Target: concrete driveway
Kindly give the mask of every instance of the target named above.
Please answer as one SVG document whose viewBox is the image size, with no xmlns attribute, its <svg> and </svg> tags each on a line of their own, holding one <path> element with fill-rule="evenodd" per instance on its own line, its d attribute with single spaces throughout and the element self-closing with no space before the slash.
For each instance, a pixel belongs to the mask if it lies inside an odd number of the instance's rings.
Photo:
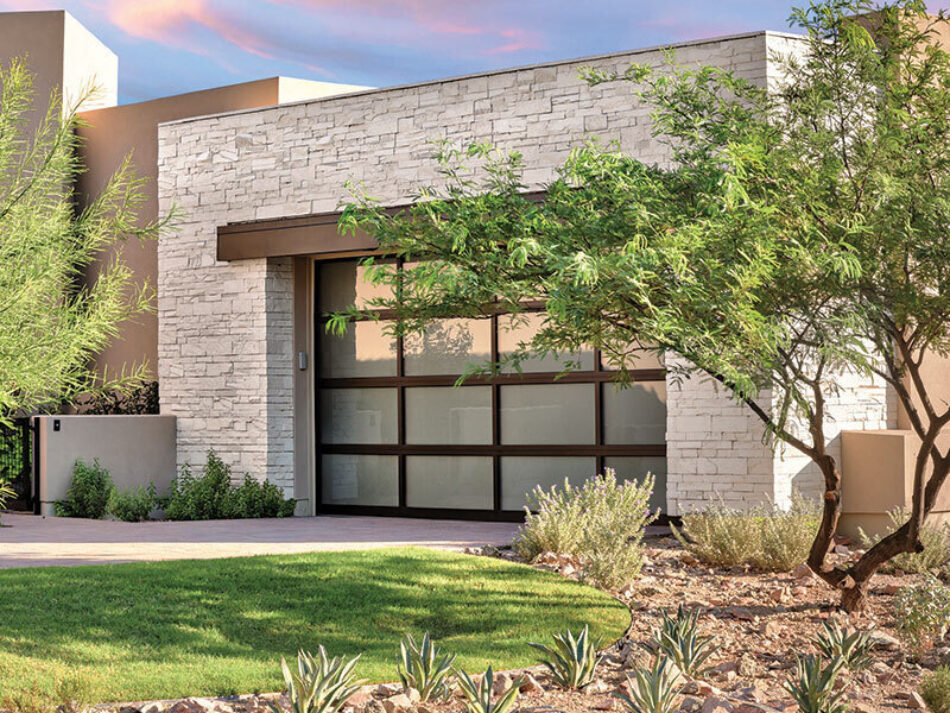
<svg viewBox="0 0 950 713">
<path fill-rule="evenodd" d="M 489 544 L 500 545 L 509 543 L 518 527 L 513 523 L 501 523 L 346 516 L 327 516 L 284 519 L 129 523 L 66 518 L 50 518 L 6 512 L 0 521 L 0 568 L 75 565 L 179 559 L 201 559 L 255 555 L 347 550 L 406 545 L 452 550 Z"/>
</svg>

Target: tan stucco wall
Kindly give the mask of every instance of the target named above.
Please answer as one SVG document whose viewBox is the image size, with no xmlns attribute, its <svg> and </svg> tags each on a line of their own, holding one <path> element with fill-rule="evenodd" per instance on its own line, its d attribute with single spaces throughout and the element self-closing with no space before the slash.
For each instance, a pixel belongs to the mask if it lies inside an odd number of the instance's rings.
<svg viewBox="0 0 950 713">
<path fill-rule="evenodd" d="M 39 428 L 40 498 L 43 515 L 53 515 L 53 502 L 64 498 L 72 478 L 73 465 L 78 458 L 91 465 L 97 457 L 101 465 L 109 471 L 115 485 L 122 489 L 144 486 L 153 481 L 160 494 L 166 493 L 176 475 L 176 419 L 172 416 L 150 416 L 146 415 L 124 416 L 38 416 Z M 60 431 L 54 430 L 57 421 L 60 425 Z"/>
<path fill-rule="evenodd" d="M 278 77 L 188 93 L 149 101 L 84 112 L 81 117 L 89 124 L 79 132 L 84 142 L 83 155 L 87 170 L 77 186 L 81 194 L 88 197 L 99 193 L 127 155 L 131 154 L 137 175 L 147 180 L 142 190 L 147 195 L 138 221 L 143 225 L 158 218 L 157 182 L 157 126 L 161 122 L 251 108 L 272 106 L 285 102 L 362 90 L 363 87 Z M 100 355 L 97 361 L 98 370 L 108 369 L 112 374 L 134 364 L 147 363 L 153 378 L 157 371 L 157 318 L 154 312 L 139 315 L 122 326 L 121 337 Z M 122 245 L 121 258 L 132 268 L 138 285 L 149 284 L 153 289 L 157 283 L 157 244 L 153 241 L 131 240 Z M 88 280 L 95 280 L 101 261 L 89 271 Z"/>
</svg>

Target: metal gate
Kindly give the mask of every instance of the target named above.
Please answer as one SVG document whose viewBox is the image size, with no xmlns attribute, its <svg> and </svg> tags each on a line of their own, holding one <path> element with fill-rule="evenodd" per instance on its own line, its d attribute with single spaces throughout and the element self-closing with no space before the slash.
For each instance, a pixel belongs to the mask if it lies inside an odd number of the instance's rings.
<svg viewBox="0 0 950 713">
<path fill-rule="evenodd" d="M 30 418 L 19 418 L 14 420 L 11 426 L 0 424 L 0 483 L 9 483 L 16 493 L 16 498 L 6 504 L 9 510 L 35 511 L 35 499 L 33 471 L 33 430 Z"/>
</svg>

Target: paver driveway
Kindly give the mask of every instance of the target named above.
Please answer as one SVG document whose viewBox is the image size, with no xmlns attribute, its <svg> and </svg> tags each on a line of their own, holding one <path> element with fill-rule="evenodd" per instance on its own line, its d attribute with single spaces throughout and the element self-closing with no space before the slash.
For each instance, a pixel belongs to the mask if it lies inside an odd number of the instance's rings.
<svg viewBox="0 0 950 713">
<path fill-rule="evenodd" d="M 499 545 L 509 543 L 518 526 L 511 523 L 501 523 L 346 516 L 327 516 L 284 519 L 130 523 L 64 518 L 45 518 L 26 514 L 5 513 L 0 528 L 0 568 L 57 565 L 61 566 L 135 561 L 227 557 L 411 545 L 453 550 L 488 544 Z"/>
</svg>

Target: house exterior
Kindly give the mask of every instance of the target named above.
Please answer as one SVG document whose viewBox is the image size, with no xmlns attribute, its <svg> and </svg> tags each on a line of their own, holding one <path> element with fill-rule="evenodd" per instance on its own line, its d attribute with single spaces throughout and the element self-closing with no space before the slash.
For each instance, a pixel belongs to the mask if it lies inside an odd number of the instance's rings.
<svg viewBox="0 0 950 713">
<path fill-rule="evenodd" d="M 787 504 L 793 489 L 818 496 L 822 488 L 818 473 L 803 456 L 766 447 L 757 418 L 703 378 L 673 382 L 660 362 L 643 360 L 631 389 L 614 389 L 610 369 L 595 352 L 580 354 L 583 369 L 555 382 L 556 364 L 535 360 L 518 373 L 452 388 L 465 363 L 499 356 L 529 334 L 533 322 L 513 328 L 504 315 L 482 320 L 443 320 L 419 338 L 394 343 L 376 321 L 359 322 L 342 339 L 323 332 L 325 313 L 366 299 L 374 288 L 362 281 L 358 260 L 376 248 L 370 236 L 342 237 L 336 229 L 337 212 L 349 196 L 344 184 L 355 180 L 388 206 L 408 203 L 420 185 L 436 179 L 430 140 L 487 141 L 524 155 L 529 190 L 542 190 L 573 148 L 595 134 L 647 162 L 669 159 L 652 135 L 649 113 L 622 83 L 590 87 L 578 77 L 583 66 L 622 71 L 632 62 L 664 64 L 664 48 L 658 47 L 396 87 L 373 89 L 276 79 L 88 112 L 86 159 L 92 169 L 83 188 L 93 193 L 130 146 L 155 195 L 144 220 L 177 208 L 183 216 L 155 245 L 128 247 L 139 275 L 157 285 L 157 314 L 134 327 L 100 361 L 113 367 L 144 358 L 157 367 L 162 413 L 176 416 L 178 463 L 197 463 L 211 447 L 238 471 L 269 479 L 298 500 L 298 514 L 359 513 L 508 519 L 518 517 L 533 486 L 584 479 L 609 466 L 626 478 L 656 475 L 654 505 L 673 516 L 717 498 L 736 507 L 769 500 Z M 797 35 L 763 31 L 676 45 L 678 62 L 720 66 L 765 87 L 781 80 L 773 57 L 802 47 Z M 906 436 L 896 400 L 883 383 L 843 374 L 830 408 L 830 449 L 839 456 L 851 432 Z M 897 463 L 907 439 L 874 440 Z M 899 503 L 897 489 L 881 501 L 860 505 L 878 513 Z M 856 471 L 873 471 L 864 446 L 852 450 Z M 0 15 L 0 33 L 22 15 Z"/>
</svg>

